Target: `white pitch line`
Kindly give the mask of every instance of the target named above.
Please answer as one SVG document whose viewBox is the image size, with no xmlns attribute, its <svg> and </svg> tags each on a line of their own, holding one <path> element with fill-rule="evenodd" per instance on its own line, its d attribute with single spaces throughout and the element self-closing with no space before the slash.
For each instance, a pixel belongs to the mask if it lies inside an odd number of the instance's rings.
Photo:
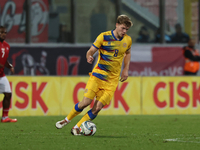
<svg viewBox="0 0 200 150">
<path fill-rule="evenodd" d="M 163 139 L 166 141 L 178 141 L 177 137 L 176 139 Z"/>
<path fill-rule="evenodd" d="M 188 141 L 178 140 L 181 138 L 176 138 L 174 139 L 162 139 L 165 141 L 180 142 L 191 143 L 200 143 L 200 142 L 194 141 Z M 191 139 L 191 138 L 190 137 L 190 139 Z"/>
</svg>

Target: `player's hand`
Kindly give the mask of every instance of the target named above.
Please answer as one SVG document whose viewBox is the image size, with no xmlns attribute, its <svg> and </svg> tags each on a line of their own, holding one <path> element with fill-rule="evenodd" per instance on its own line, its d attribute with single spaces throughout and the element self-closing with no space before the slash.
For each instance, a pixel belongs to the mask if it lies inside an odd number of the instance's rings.
<svg viewBox="0 0 200 150">
<path fill-rule="evenodd" d="M 11 67 L 10 69 L 12 75 L 13 74 L 15 73 L 14 68 L 15 67 Z"/>
<path fill-rule="evenodd" d="M 123 82 L 126 80 L 127 80 L 128 76 L 128 70 L 123 70 L 122 73 L 120 81 Z"/>
<path fill-rule="evenodd" d="M 87 62 L 91 64 L 92 64 L 92 63 L 94 59 L 92 56 L 90 56 L 87 58 Z"/>
</svg>

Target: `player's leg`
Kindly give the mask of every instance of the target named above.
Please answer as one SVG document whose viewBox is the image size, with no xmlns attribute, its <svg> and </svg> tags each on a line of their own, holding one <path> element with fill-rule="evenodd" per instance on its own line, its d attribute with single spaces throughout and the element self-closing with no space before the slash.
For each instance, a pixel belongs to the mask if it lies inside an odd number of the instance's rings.
<svg viewBox="0 0 200 150">
<path fill-rule="evenodd" d="M 84 108 L 91 104 L 92 100 L 92 99 L 85 97 L 84 97 L 82 101 L 76 104 L 65 119 L 57 122 L 56 125 L 57 128 L 60 129 L 66 125 L 70 122 L 71 122 L 72 119 L 83 111 Z"/>
<path fill-rule="evenodd" d="M 100 101 L 96 100 L 94 104 L 93 108 L 88 111 L 77 124 L 75 127 L 76 128 L 80 128 L 81 124 L 86 121 L 88 120 L 92 120 L 96 118 L 96 117 L 99 112 L 104 106 Z"/>
<path fill-rule="evenodd" d="M 4 94 L 3 105 L 2 117 L 1 122 L 5 123 L 6 122 L 17 122 L 17 119 L 10 119 L 8 116 L 10 104 L 12 94 L 11 91 L 10 85 L 6 77 L 5 76 L 1 78 L 0 79 L 0 92 Z"/>
<path fill-rule="evenodd" d="M 89 89 L 88 90 L 87 86 L 84 94 L 84 98 L 86 98 L 90 100 L 90 104 L 89 102 L 90 105 L 92 101 L 96 95 L 96 94 L 93 90 Z M 71 132 L 73 135 L 81 135 L 80 132 L 79 127 L 81 127 L 76 124 L 72 129 Z M 89 119 L 89 115 L 88 117 L 87 113 L 82 117 L 82 121 L 87 120 Z M 80 103 L 80 107 L 81 109 L 81 105 L 85 105 L 86 102 L 87 104 L 87 101 L 83 102 L 85 101 L 81 101 L 84 103 Z"/>
<path fill-rule="evenodd" d="M 66 118 L 66 120 L 69 120 L 70 121 L 76 116 L 82 112 L 84 108 L 91 104 L 92 100 L 92 99 L 85 97 L 84 97 L 82 101 L 76 104 L 75 106 L 72 110 L 68 115 Z"/>
<path fill-rule="evenodd" d="M 113 92 L 112 93 L 108 92 L 105 90 L 100 90 L 98 92 L 97 91 L 96 100 L 92 109 L 87 112 L 81 119 L 73 128 L 71 131 L 72 134 L 75 135 L 73 132 L 74 129 L 79 130 L 82 123 L 86 121 L 95 119 L 98 114 L 103 107 L 107 104 L 109 104 L 112 97 L 112 95 L 111 95 Z"/>
<path fill-rule="evenodd" d="M 83 100 L 75 105 L 71 111 L 65 119 L 57 122 L 56 125 L 57 128 L 59 129 L 63 127 L 69 123 L 73 118 L 82 112 L 84 108 L 91 104 L 92 101 L 96 95 L 95 91 L 97 91 L 97 87 L 98 87 L 96 82 L 91 78 L 90 78 L 87 84 L 85 89 L 84 96 Z"/>
<path fill-rule="evenodd" d="M 12 119 L 8 118 L 9 109 L 10 105 L 11 93 L 4 93 L 3 106 L 2 117 L 1 122 L 17 122 L 17 120 L 16 119 Z"/>
<path fill-rule="evenodd" d="M 96 100 L 92 109 L 89 110 L 81 119 L 72 129 L 71 131 L 72 135 L 81 135 L 80 131 L 80 127 L 82 123 L 88 120 L 92 120 L 95 119 L 98 113 L 104 106 L 100 101 Z"/>
<path fill-rule="evenodd" d="M 2 116 L 2 120 L 0 121 L 6 120 L 4 119 L 8 118 L 9 107 L 10 105 L 10 100 L 8 99 L 11 99 L 11 93 L 4 93 L 3 106 Z"/>
<path fill-rule="evenodd" d="M 84 121 L 91 120 L 95 119 L 99 112 L 105 105 L 110 103 L 111 100 L 114 93 L 113 91 L 109 91 L 105 90 L 101 89 L 103 90 L 99 90 L 97 93 L 96 100 L 92 109 L 87 112 L 77 124 L 75 127 L 80 128 L 81 125 Z"/>
</svg>

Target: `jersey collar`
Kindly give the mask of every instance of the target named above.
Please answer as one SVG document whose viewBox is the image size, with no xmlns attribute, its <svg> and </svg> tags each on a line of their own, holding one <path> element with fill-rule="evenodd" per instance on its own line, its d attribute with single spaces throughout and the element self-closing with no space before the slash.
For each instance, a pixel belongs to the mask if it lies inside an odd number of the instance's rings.
<svg viewBox="0 0 200 150">
<path fill-rule="evenodd" d="M 118 40 L 115 36 L 113 32 L 113 30 L 111 30 L 112 36 L 113 36 L 115 40 L 120 41 L 124 38 L 122 36 L 122 38 Z"/>
</svg>

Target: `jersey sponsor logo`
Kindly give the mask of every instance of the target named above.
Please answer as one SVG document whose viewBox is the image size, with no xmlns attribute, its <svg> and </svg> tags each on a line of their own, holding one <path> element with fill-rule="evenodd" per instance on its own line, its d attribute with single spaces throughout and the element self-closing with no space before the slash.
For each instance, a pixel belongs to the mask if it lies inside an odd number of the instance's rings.
<svg viewBox="0 0 200 150">
<path fill-rule="evenodd" d="M 123 43 L 123 46 L 124 48 L 127 47 L 127 43 Z"/>
</svg>

